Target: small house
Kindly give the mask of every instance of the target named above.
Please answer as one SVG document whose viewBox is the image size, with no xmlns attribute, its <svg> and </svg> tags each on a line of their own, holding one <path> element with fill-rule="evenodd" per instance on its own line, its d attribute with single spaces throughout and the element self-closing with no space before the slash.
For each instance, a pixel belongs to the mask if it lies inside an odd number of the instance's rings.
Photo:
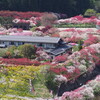
<svg viewBox="0 0 100 100">
<path fill-rule="evenodd" d="M 7 47 L 13 45 L 17 46 L 25 44 L 32 44 L 37 46 L 40 47 L 51 49 L 55 48 L 62 43 L 62 40 L 60 38 L 54 37 L 39 37 L 25 36 L 16 36 L 4 35 L 0 35 L 0 44 L 1 46 L 4 45 Z"/>
<path fill-rule="evenodd" d="M 66 51 L 71 50 L 71 46 L 66 45 L 61 38 L 55 37 L 50 37 L 46 36 L 44 37 L 40 37 L 34 36 L 36 37 L 28 36 L 18 36 L 4 35 L 0 35 L 0 47 L 5 48 L 3 47 L 8 47 L 13 45 L 17 46 L 25 44 L 32 44 L 38 46 L 36 47 L 40 47 L 44 48 L 45 52 L 46 52 L 52 56 L 56 56 L 66 53 Z"/>
</svg>

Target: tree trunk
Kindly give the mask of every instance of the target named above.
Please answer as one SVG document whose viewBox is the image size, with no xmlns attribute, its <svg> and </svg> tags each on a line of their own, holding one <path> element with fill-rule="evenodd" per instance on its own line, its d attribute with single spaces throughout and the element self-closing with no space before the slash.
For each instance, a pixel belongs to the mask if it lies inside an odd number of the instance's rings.
<svg viewBox="0 0 100 100">
<path fill-rule="evenodd" d="M 29 91 L 33 93 L 35 90 L 33 84 L 32 85 L 32 81 L 33 80 L 29 79 Z"/>
</svg>

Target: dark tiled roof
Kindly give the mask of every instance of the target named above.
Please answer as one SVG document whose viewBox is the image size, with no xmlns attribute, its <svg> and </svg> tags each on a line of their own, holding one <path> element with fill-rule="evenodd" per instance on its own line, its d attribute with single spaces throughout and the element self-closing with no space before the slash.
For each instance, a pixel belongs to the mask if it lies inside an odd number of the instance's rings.
<svg viewBox="0 0 100 100">
<path fill-rule="evenodd" d="M 60 38 L 54 37 L 39 37 L 25 36 L 15 36 L 5 35 L 1 35 L 0 37 L 0 41 L 14 41 L 27 42 L 41 43 L 58 43 L 60 40 Z"/>
<path fill-rule="evenodd" d="M 64 46 L 66 47 L 61 47 L 60 49 L 60 47 L 50 51 L 49 53 L 52 54 L 56 56 L 63 53 L 73 47 L 69 46 Z"/>
</svg>

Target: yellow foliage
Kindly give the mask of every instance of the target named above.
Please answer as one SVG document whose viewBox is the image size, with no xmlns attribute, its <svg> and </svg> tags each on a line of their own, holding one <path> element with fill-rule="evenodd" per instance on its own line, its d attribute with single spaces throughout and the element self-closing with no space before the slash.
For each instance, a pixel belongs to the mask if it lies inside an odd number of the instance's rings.
<svg viewBox="0 0 100 100">
<path fill-rule="evenodd" d="M 30 95 L 34 96 L 32 94 L 33 92 L 32 91 L 35 87 L 35 89 L 37 88 L 36 85 L 38 81 L 40 85 L 41 81 L 42 81 L 43 84 L 44 79 L 43 74 L 45 74 L 41 72 L 45 69 L 46 69 L 46 66 L 42 65 L 43 66 L 33 66 L 35 65 L 29 66 L 24 66 L 20 65 L 22 66 L 8 66 L 10 67 L 2 66 L 1 70 L 2 68 L 2 72 L 0 74 L 1 80 L 2 78 L 0 85 L 0 90 L 3 90 L 0 92 L 6 93 L 4 94 L 8 93 L 7 94 L 11 93 L 19 95 L 19 94 L 27 96 L 25 95 Z"/>
<path fill-rule="evenodd" d="M 14 76 L 16 80 L 17 78 L 20 79 L 34 79 L 36 75 L 36 73 L 39 73 L 41 69 L 42 68 L 45 66 L 32 66 L 34 65 L 30 66 L 24 66 L 20 65 L 22 66 L 18 66 L 4 67 L 6 68 L 8 72 L 8 76 L 12 76 L 10 77 L 14 78 Z"/>
</svg>

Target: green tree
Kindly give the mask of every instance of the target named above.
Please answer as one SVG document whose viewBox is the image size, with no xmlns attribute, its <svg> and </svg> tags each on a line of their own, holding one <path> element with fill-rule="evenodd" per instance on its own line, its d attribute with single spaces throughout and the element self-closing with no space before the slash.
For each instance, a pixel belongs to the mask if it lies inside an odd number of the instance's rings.
<svg viewBox="0 0 100 100">
<path fill-rule="evenodd" d="M 25 44 L 21 46 L 20 47 L 20 53 L 21 53 L 23 57 L 30 58 L 33 56 L 31 55 L 35 55 L 36 49 L 33 45 L 29 44 Z"/>
<path fill-rule="evenodd" d="M 13 52 L 18 48 L 16 46 L 12 46 L 8 48 L 8 53 L 9 51 L 12 57 L 13 57 L 15 53 Z"/>
<path fill-rule="evenodd" d="M 95 16 L 96 15 L 96 11 L 93 9 L 87 9 L 84 15 L 85 16 L 89 16 L 90 17 L 91 16 Z"/>
</svg>

